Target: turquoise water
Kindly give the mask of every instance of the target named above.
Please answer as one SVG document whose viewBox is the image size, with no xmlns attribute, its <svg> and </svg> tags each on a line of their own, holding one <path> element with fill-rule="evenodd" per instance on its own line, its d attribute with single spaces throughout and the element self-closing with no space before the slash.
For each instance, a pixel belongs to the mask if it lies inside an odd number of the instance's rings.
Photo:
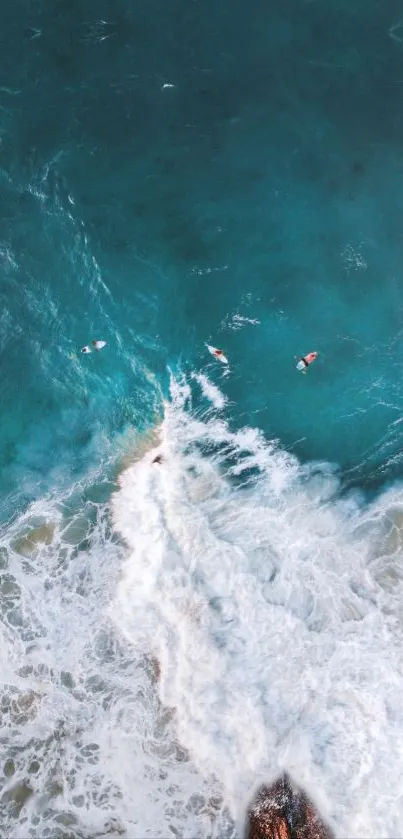
<svg viewBox="0 0 403 839">
<path fill-rule="evenodd" d="M 226 346 L 233 372 L 226 385 L 234 424 L 254 423 L 305 459 L 329 459 L 360 481 L 388 479 L 400 476 L 401 264 L 400 46 L 387 33 L 394 20 L 391 8 L 345 3 L 322 9 L 318 4 L 294 2 L 286 9 L 226 9 L 220 5 L 140 9 L 121 4 L 112 14 L 59 3 L 51 10 L 44 4 L 18 10 L 25 27 L 9 21 L 6 86 L 2 90 L 2 346 L 4 355 L 2 440 L 3 486 L 23 489 L 27 496 L 51 482 L 58 460 L 57 481 L 99 459 L 98 433 L 109 441 L 126 421 L 148 424 L 153 400 L 140 369 L 150 368 L 164 390 L 166 365 L 204 363 L 204 340 Z M 107 355 L 74 360 L 70 356 L 95 333 L 109 342 Z M 295 376 L 293 356 L 318 349 L 321 357 L 307 380 Z M 230 329 L 234 313 L 260 322 L 237 331 Z M 176 87 L 161 91 L 166 79 Z"/>
<path fill-rule="evenodd" d="M 0 489 L 6 581 L 3 620 L 12 653 L 4 666 L 4 691 L 21 690 L 21 663 L 65 698 L 67 672 L 85 718 L 88 695 L 97 708 L 97 690 L 73 669 L 80 657 L 99 679 L 123 691 L 112 707 L 128 708 L 138 673 L 129 652 L 121 653 L 126 676 L 98 651 L 98 625 L 120 650 L 109 614 L 124 561 L 116 545 L 120 534 L 136 553 L 121 507 L 111 500 L 122 456 L 142 458 L 150 430 L 164 421 L 166 450 L 181 458 L 196 444 L 230 479 L 223 493 L 241 492 L 243 471 L 233 463 L 248 459 L 247 492 L 257 492 L 251 517 L 262 515 L 262 532 L 222 534 L 242 551 L 266 544 L 264 505 L 283 491 L 281 515 L 307 483 L 307 506 L 318 507 L 318 539 L 343 532 L 333 551 L 360 565 L 356 544 L 369 521 L 380 522 L 376 540 L 400 525 L 403 303 L 402 172 L 403 28 L 399 3 L 290 0 L 287 4 L 159 3 L 18 2 L 3 27 L 0 141 L 0 227 L 1 350 Z M 206 733 L 205 759 L 225 787 L 208 791 L 224 800 L 215 829 L 237 832 L 239 789 L 252 783 L 261 759 L 251 760 L 251 777 L 234 780 Z M 108 807 L 134 836 L 134 812 L 145 815 L 137 830 L 165 830 L 172 815 L 164 802 L 153 821 L 156 797 L 133 802 L 115 756 L 111 775 L 127 803 L 121 811 L 108 787 Z M 356 828 L 372 836 L 365 810 L 352 800 L 337 822 L 342 793 L 329 804 L 330 791 L 343 783 L 334 754 L 322 804 L 343 835 Z M 207 783 L 207 769 L 194 757 L 195 729 L 184 720 L 172 737 L 188 748 L 195 766 L 174 781 L 189 790 L 190 812 L 200 816 L 192 797 Z M 152 490 L 137 477 L 132 480 L 139 506 L 131 512 L 140 542 L 149 517 L 156 524 L 144 557 L 157 545 L 170 556 L 166 533 L 158 530 L 156 507 L 139 504 Z M 148 574 L 145 558 L 144 574 L 116 599 L 128 620 L 118 631 L 146 655 L 152 651 L 126 610 Z M 389 775 L 379 767 L 379 785 L 371 787 L 382 826 L 389 806 L 391 831 L 402 815 L 390 810 Z M 56 529 L 43 553 L 18 542 L 31 528 L 50 524 Z M 378 625 L 364 632 L 374 674 L 386 654 Z M 187 682 L 176 694 L 163 670 L 162 704 L 184 708 L 192 689 Z M 331 730 L 330 717 L 307 728 L 318 752 L 341 732 Z M 327 550 L 308 539 L 286 579 L 296 591 L 301 558 Z M 303 540 L 298 529 L 291 538 L 292 513 L 284 522 L 285 543 L 270 547 L 277 557 Z M 192 661 L 179 642 L 175 665 L 162 642 L 157 657 L 172 675 L 179 661 Z M 81 618 L 89 645 L 70 656 L 71 629 Z M 320 355 L 306 377 L 295 372 L 295 357 L 315 349 Z M 88 816 L 77 815 L 77 835 L 96 835 L 102 822 Z M 258 673 L 262 663 L 240 617 L 239 634 Z M 223 348 L 230 361 L 228 373 L 208 355 L 204 342 Z M 108 767 L 109 754 L 94 712 L 92 736 Z M 83 357 L 79 348 L 95 338 L 107 341 L 106 350 Z M 236 761 L 253 747 L 229 731 Z M 169 522 L 177 488 L 159 489 Z M 28 816 L 6 811 L 19 837 Z M 329 618 L 332 638 L 342 636 L 345 619 Z M 331 582 L 315 582 L 320 612 Z M 180 534 L 178 557 L 199 555 Z M 185 425 L 170 423 L 167 405 L 172 399 Z M 333 526 L 319 518 L 323 498 L 330 503 Z M 178 815 L 179 835 L 196 835 L 195 821 L 186 826 Z M 15 770 L 21 783 L 29 774 L 25 756 Z M 171 597 L 157 573 L 151 589 Z M 400 557 L 388 574 L 400 587 Z M 219 715 L 204 732 L 226 729 Z M 256 475 L 276 474 L 263 491 Z M 386 605 L 371 594 L 389 629 Z M 299 473 L 292 493 L 282 475 Z M 192 400 L 177 395 L 178 385 L 192 388 Z M 290 611 L 305 621 L 305 607 L 293 603 Z M 76 716 L 75 703 L 64 713 L 67 727 Z M 317 661 L 308 644 L 300 661 Z M 312 768 L 301 779 L 307 786 L 316 776 Z M 18 587 L 10 607 L 7 584 Z M 396 732 L 388 729 L 382 744 L 393 742 Z M 197 835 L 210 835 L 201 817 Z M 239 686 L 228 664 L 228 685 Z M 55 808 L 42 817 L 54 826 Z M 73 520 L 75 537 L 62 535 Z M 69 801 L 68 816 L 83 805 Z M 199 531 L 214 553 L 213 538 Z M 44 593 L 55 585 L 54 604 Z M 171 609 L 173 628 L 182 618 Z M 277 605 L 290 602 L 277 592 Z M 54 718 L 64 718 L 56 702 Z M 121 506 L 131 505 L 122 490 Z"/>
</svg>

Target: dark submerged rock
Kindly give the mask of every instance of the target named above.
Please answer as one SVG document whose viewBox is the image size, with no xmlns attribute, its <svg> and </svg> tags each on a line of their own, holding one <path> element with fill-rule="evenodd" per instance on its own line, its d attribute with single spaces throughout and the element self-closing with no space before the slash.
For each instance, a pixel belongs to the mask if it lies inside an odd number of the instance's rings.
<svg viewBox="0 0 403 839">
<path fill-rule="evenodd" d="M 245 839 L 334 839 L 333 833 L 323 821 L 312 803 L 303 791 L 295 787 L 288 776 L 284 775 L 270 786 L 264 786 L 259 789 L 249 809 L 245 833 Z"/>
</svg>

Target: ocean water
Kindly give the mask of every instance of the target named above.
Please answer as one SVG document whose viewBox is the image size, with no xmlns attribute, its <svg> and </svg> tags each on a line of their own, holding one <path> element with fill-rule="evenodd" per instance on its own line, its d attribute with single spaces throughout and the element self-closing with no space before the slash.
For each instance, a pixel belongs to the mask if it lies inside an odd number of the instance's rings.
<svg viewBox="0 0 403 839">
<path fill-rule="evenodd" d="M 17 0 L 2 23 L 2 70 L 0 92 L 0 325 L 2 410 L 0 420 L 0 832 L 11 837 L 166 837 L 238 839 L 254 786 L 286 770 L 307 790 L 339 837 L 394 837 L 402 829 L 402 705 L 403 489 L 402 485 L 403 259 L 403 12 L 398 2 L 290 0 L 286 3 L 158 2 L 150 3 Z M 294 358 L 315 349 L 320 355 L 305 377 L 296 373 Z M 208 354 L 206 342 L 223 348 L 231 361 L 227 369 Z M 79 348 L 96 337 L 108 342 L 104 351 L 83 356 Z"/>
</svg>

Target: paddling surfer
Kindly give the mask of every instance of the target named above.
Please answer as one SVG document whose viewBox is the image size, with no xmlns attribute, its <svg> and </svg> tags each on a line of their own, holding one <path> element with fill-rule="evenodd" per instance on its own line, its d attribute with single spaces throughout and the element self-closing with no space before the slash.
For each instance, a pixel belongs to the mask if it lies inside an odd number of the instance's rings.
<svg viewBox="0 0 403 839">
<path fill-rule="evenodd" d="M 296 369 L 306 373 L 307 369 L 312 362 L 317 358 L 318 352 L 310 352 L 305 356 L 300 358 L 296 366 Z"/>
</svg>

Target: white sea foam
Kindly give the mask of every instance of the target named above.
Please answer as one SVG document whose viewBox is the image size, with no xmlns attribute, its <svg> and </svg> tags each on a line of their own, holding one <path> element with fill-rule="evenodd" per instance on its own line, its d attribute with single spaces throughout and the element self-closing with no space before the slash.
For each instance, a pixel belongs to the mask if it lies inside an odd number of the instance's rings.
<svg viewBox="0 0 403 839">
<path fill-rule="evenodd" d="M 161 664 L 160 694 L 163 704 L 176 709 L 180 740 L 190 751 L 202 775 L 213 771 L 222 781 L 234 816 L 240 816 L 249 791 L 259 779 L 269 780 L 286 768 L 312 795 L 340 837 L 395 835 L 403 818 L 399 789 L 403 763 L 401 694 L 403 686 L 401 649 L 402 631 L 399 601 L 402 591 L 400 524 L 390 507 L 402 509 L 403 493 L 396 491 L 365 511 L 357 497 L 337 500 L 335 473 L 323 466 L 302 470 L 297 461 L 263 440 L 252 428 L 233 434 L 222 420 L 201 421 L 187 412 L 189 386 L 173 385 L 173 404 L 167 405 L 162 432 L 163 465 L 155 469 L 145 461 L 137 463 L 121 475 L 121 486 L 113 501 L 115 527 L 128 545 L 128 556 L 111 615 L 134 646 L 150 646 Z M 392 555 L 387 554 L 387 516 L 395 541 Z M 234 481 L 234 475 L 248 477 L 243 486 Z"/>
<path fill-rule="evenodd" d="M 345 269 L 348 272 L 352 270 L 366 270 L 368 266 L 367 263 L 362 254 L 362 246 L 355 247 L 348 243 L 341 254 L 341 258 Z"/>
<path fill-rule="evenodd" d="M 33 505 L 0 535 L 0 736 L 1 740 L 0 819 L 4 833 L 15 839 L 52 836 L 91 837 L 124 835 L 138 839 L 148 834 L 163 838 L 170 834 L 190 837 L 231 836 L 231 824 L 222 801 L 220 785 L 214 779 L 202 777 L 178 740 L 174 716 L 159 703 L 153 668 L 144 653 L 149 650 L 122 642 L 108 616 L 114 598 L 124 554 L 110 527 L 108 505 L 79 497 L 85 485 L 55 502 L 43 501 Z"/>
<path fill-rule="evenodd" d="M 235 313 L 228 324 L 229 328 L 236 331 L 242 328 L 246 325 L 260 325 L 260 321 L 257 319 L 251 318 L 244 316 L 240 315 L 239 313 Z"/>
<path fill-rule="evenodd" d="M 0 820 L 9 837 L 70 835 L 92 837 L 125 831 L 127 836 L 229 837 L 242 834 L 243 810 L 255 784 L 286 769 L 309 791 L 340 837 L 398 836 L 403 817 L 399 783 L 403 764 L 401 697 L 402 693 L 403 491 L 394 489 L 366 508 L 359 496 L 339 497 L 337 472 L 324 463 L 304 467 L 252 427 L 235 432 L 215 413 L 216 390 L 202 415 L 191 410 L 192 389 L 211 386 L 198 373 L 194 380 L 173 380 L 156 450 L 146 451 L 122 473 L 111 504 L 96 502 L 97 489 L 81 485 L 59 500 L 38 502 L 2 532 L 0 550 L 1 662 L 1 737 L 4 775 L 0 779 Z M 162 455 L 162 463 L 152 463 L 156 451 Z"/>
<path fill-rule="evenodd" d="M 242 315 L 238 310 L 227 315 L 223 320 L 221 324 L 223 329 L 228 329 L 233 331 L 237 331 L 247 326 L 255 326 L 260 325 L 261 321 L 259 319 L 246 316 L 247 315 Z M 250 301 L 245 300 L 245 305 L 250 305 Z"/>
<path fill-rule="evenodd" d="M 227 401 L 225 397 L 218 387 L 213 384 L 205 374 L 201 373 L 196 373 L 192 376 L 198 383 L 204 396 L 206 397 L 217 410 L 222 410 L 225 406 Z"/>
</svg>

